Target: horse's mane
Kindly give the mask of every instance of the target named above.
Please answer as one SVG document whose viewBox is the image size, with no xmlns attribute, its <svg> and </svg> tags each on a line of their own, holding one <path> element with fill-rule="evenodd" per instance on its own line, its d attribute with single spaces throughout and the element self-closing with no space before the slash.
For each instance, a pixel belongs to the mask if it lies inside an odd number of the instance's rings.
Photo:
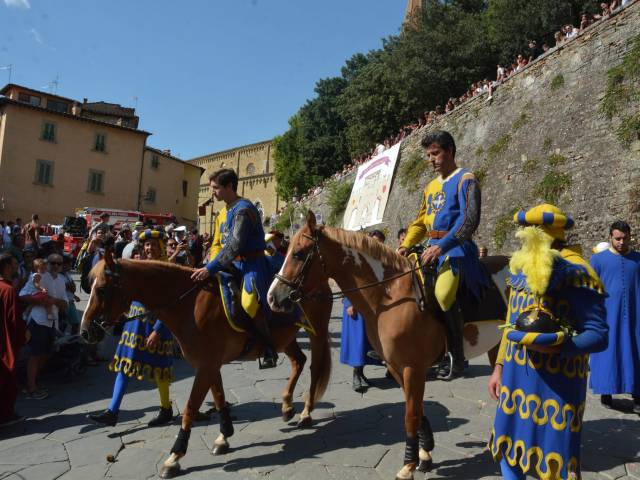
<svg viewBox="0 0 640 480">
<path fill-rule="evenodd" d="M 385 267 L 393 269 L 397 271 L 406 271 L 412 267 L 410 260 L 405 257 L 398 254 L 391 248 L 381 242 L 358 231 L 349 231 L 341 229 L 328 227 L 322 227 L 323 234 L 328 238 L 349 248 L 352 248 L 382 262 Z"/>
<path fill-rule="evenodd" d="M 191 277 L 192 268 L 183 266 L 166 261 L 150 260 L 139 260 L 119 259 L 118 262 L 125 270 L 127 266 L 138 265 L 148 270 L 157 271 L 157 275 L 163 275 L 166 280 L 167 273 L 180 273 L 179 278 Z M 104 260 L 101 260 L 93 267 L 89 274 L 89 278 L 92 283 L 94 279 L 103 275 L 106 268 L 106 264 Z"/>
</svg>

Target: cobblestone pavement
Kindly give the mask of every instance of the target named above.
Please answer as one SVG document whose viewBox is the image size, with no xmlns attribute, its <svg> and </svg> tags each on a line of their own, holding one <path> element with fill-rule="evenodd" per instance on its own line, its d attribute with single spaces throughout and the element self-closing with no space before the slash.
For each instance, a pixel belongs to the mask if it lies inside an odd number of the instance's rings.
<svg viewBox="0 0 640 480">
<path fill-rule="evenodd" d="M 386 379 L 382 367 L 366 367 L 365 372 L 376 385 L 363 395 L 351 391 L 351 370 L 338 362 L 340 333 L 339 305 L 335 305 L 331 326 L 333 353 L 333 374 L 327 393 L 313 414 L 314 424 L 310 429 L 298 430 L 294 421 L 285 424 L 280 417 L 280 395 L 289 371 L 288 362 L 281 357 L 281 364 L 274 370 L 258 371 L 256 362 L 236 362 L 223 368 L 223 377 L 228 400 L 234 404 L 232 408 L 236 433 L 230 440 L 232 451 L 224 456 L 212 456 L 209 450 L 219 431 L 217 415 L 193 428 L 187 456 L 181 462 L 184 479 L 314 479 L 393 479 L 402 462 L 404 447 L 402 394 L 393 381 Z M 86 413 L 106 409 L 114 377 L 103 365 L 89 368 L 87 375 L 70 379 L 53 375 L 42 379 L 52 396 L 42 401 L 19 399 L 16 410 L 29 417 L 24 424 L 0 430 L 0 479 L 14 480 L 75 479 L 89 480 L 102 478 L 131 479 L 156 478 L 179 429 L 178 417 L 171 426 L 148 428 L 145 423 L 158 411 L 159 397 L 152 384 L 133 381 L 123 403 L 119 424 L 113 428 L 100 428 L 86 420 Z M 472 362 L 467 377 L 450 382 L 428 382 L 425 397 L 426 411 L 435 432 L 434 468 L 426 478 L 485 479 L 500 478 L 485 448 L 495 409 L 485 388 L 490 368 L 485 357 Z M 636 415 L 601 409 L 597 398 L 590 394 L 584 423 L 583 478 L 588 479 L 640 478 L 640 421 Z M 192 369 L 185 362 L 177 362 L 171 393 L 176 413 L 185 404 L 192 381 Z M 309 384 L 308 367 L 296 391 L 296 411 L 302 411 L 303 395 Z M 103 349 L 105 357 L 114 352 L 112 343 Z M 115 455 L 115 463 L 109 463 L 105 457 Z M 301 343 L 305 349 L 308 343 L 302 334 Z M 424 478 L 424 474 L 416 473 L 416 479 Z M 210 393 L 206 402 L 211 405 Z"/>
</svg>

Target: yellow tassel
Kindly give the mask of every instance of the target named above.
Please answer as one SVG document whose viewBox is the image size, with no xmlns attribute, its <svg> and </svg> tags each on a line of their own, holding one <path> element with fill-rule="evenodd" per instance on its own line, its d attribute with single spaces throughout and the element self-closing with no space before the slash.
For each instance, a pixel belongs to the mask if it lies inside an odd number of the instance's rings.
<svg viewBox="0 0 640 480">
<path fill-rule="evenodd" d="M 522 241 L 522 247 L 512 255 L 510 262 L 510 270 L 512 274 L 516 274 L 521 271 L 526 278 L 529 287 L 534 295 L 541 296 L 546 292 L 553 268 L 554 261 L 560 254 L 557 250 L 551 249 L 553 238 L 542 229 L 535 226 L 531 226 L 520 229 L 515 236 Z"/>
</svg>

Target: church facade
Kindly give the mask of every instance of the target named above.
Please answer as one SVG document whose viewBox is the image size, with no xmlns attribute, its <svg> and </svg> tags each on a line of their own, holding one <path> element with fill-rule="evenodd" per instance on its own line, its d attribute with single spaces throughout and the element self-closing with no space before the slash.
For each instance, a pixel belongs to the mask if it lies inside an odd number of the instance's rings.
<svg viewBox="0 0 640 480">
<path fill-rule="evenodd" d="M 223 168 L 230 168 L 236 171 L 239 177 L 238 194 L 252 201 L 258 208 L 262 215 L 263 222 L 269 219 L 283 205 L 277 194 L 274 167 L 272 141 L 269 140 L 205 155 L 189 160 L 188 163 L 198 166 L 204 169 L 200 179 L 198 202 L 199 208 L 199 231 L 212 233 L 216 215 L 222 206 L 212 198 L 209 186 L 209 176 L 214 172 Z"/>
</svg>

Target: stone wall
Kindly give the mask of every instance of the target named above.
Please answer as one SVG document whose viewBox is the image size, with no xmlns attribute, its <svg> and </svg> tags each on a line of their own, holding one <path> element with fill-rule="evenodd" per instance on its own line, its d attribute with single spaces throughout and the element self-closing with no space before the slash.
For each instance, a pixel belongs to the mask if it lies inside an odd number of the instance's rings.
<svg viewBox="0 0 640 480">
<path fill-rule="evenodd" d="M 511 219 L 514 208 L 533 206 L 543 200 L 545 187 L 556 191 L 558 205 L 573 216 L 577 224 L 568 240 L 584 245 L 586 251 L 608 237 L 608 226 L 616 219 L 628 220 L 637 235 L 640 228 L 640 140 L 624 147 L 614 132 L 620 120 L 604 118 L 599 109 L 605 90 L 608 70 L 619 65 L 631 48 L 633 40 L 640 31 L 640 1 L 605 21 L 594 25 L 575 39 L 557 49 L 552 50 L 497 88 L 490 102 L 485 94 L 475 98 L 442 118 L 435 124 L 415 132 L 404 141 L 382 228 L 391 234 L 395 245 L 395 232 L 412 221 L 419 206 L 422 187 L 434 176 L 424 160 L 416 161 L 422 149 L 418 148 L 421 139 L 430 129 L 446 129 L 457 139 L 457 164 L 475 172 L 481 182 L 483 195 L 481 225 L 475 238 L 477 243 L 488 247 L 491 254 L 508 253 L 516 246 Z M 308 206 L 327 218 L 326 192 L 308 202 Z M 637 112 L 640 104 L 629 105 L 629 110 Z"/>
</svg>

